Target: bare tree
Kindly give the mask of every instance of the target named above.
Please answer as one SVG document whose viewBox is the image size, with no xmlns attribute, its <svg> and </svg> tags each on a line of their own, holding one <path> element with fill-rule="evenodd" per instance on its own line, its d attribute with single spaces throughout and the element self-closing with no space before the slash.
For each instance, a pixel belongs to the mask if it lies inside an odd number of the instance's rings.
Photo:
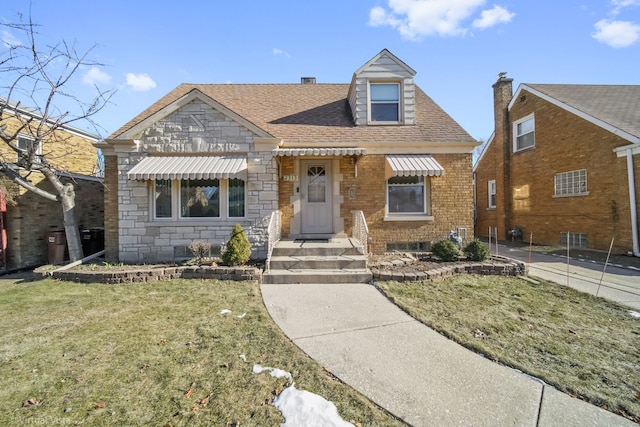
<svg viewBox="0 0 640 427">
<path fill-rule="evenodd" d="M 14 163 L 0 158 L 0 171 L 20 186 L 50 200 L 60 202 L 63 213 L 64 224 L 71 262 L 83 258 L 80 234 L 75 213 L 75 194 L 73 182 L 63 183 L 57 169 L 49 163 L 47 153 L 43 153 L 43 147 L 52 143 L 59 144 L 68 143 L 68 134 L 61 131 L 68 126 L 88 123 L 96 130 L 100 127 L 91 119 L 107 105 L 114 91 L 104 91 L 95 86 L 95 93 L 87 103 L 70 91 L 71 80 L 78 75 L 82 68 L 103 65 L 90 59 L 89 55 L 96 46 L 81 52 L 76 51 L 76 43 L 70 44 L 62 41 L 57 44 L 41 46 L 38 42 L 38 27 L 30 18 L 26 19 L 21 14 L 17 23 L 1 23 L 10 33 L 18 35 L 12 40 L 3 40 L 0 56 L 0 89 L 3 93 L 0 99 L 0 143 L 4 143 L 14 151 L 18 160 Z M 42 173 L 54 188 L 56 192 L 48 192 L 33 186 L 19 170 Z M 26 134 L 32 142 L 25 147 L 18 144 L 19 134 Z M 18 120 L 18 126 L 9 128 L 6 123 L 10 120 Z M 24 114 L 14 114 L 19 110 Z"/>
</svg>

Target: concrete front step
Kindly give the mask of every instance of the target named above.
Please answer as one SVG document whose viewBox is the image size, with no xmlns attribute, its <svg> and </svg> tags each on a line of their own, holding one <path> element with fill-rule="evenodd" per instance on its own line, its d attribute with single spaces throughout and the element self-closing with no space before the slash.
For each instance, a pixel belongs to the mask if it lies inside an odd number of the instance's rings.
<svg viewBox="0 0 640 427">
<path fill-rule="evenodd" d="M 344 256 L 340 255 L 336 256 L 333 255 L 329 256 L 271 256 L 270 268 L 277 270 L 303 270 L 310 269 L 329 270 L 352 269 L 359 269 L 366 270 L 367 266 L 366 258 L 362 255 L 350 255 Z"/>
<path fill-rule="evenodd" d="M 320 242 L 312 240 L 282 240 L 277 242 L 273 250 L 272 256 L 340 256 L 361 255 L 357 241 L 349 238 L 342 238 L 340 239 L 330 239 L 326 242 Z"/>
<path fill-rule="evenodd" d="M 263 284 L 319 284 L 360 283 L 369 283 L 372 279 L 372 272 L 366 269 L 338 269 L 334 270 L 324 269 L 320 270 L 316 269 L 299 269 L 275 270 L 273 269 L 263 274 Z"/>
</svg>

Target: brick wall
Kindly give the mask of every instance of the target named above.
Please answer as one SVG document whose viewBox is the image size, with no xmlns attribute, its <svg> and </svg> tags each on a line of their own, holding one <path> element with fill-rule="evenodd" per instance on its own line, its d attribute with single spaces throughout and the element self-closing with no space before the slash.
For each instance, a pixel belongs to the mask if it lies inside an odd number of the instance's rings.
<svg viewBox="0 0 640 427">
<path fill-rule="evenodd" d="M 59 131 L 54 138 L 44 141 L 42 151 L 48 162 L 58 170 L 85 175 L 96 175 L 97 169 L 97 149 L 93 146 L 91 141 L 75 134 Z M 10 163 L 15 163 L 17 156 L 15 152 L 9 147 L 3 143 L 0 146 L 0 156 L 6 161 Z M 2 124 L 8 126 L 6 131 L 9 135 L 18 128 L 19 122 L 10 116 L 2 119 Z M 28 132 L 24 132 L 25 136 Z"/>
<path fill-rule="evenodd" d="M 50 232 L 64 228 L 62 209 L 60 203 L 49 200 L 7 182 L 6 178 L 2 177 L 0 181 L 10 193 L 16 204 L 7 207 L 8 261 L 8 268 L 13 269 L 45 264 L 48 262 L 48 244 L 47 237 Z M 104 223 L 103 194 L 103 183 L 96 179 L 77 179 L 74 183 L 76 198 L 76 218 L 81 229 L 87 228 L 102 227 Z M 51 184 L 40 174 L 34 173 L 29 177 L 33 184 L 46 191 L 55 193 Z M 63 182 L 68 183 L 69 179 L 63 178 Z"/>
<path fill-rule="evenodd" d="M 615 238 L 614 252 L 626 252 L 632 249 L 632 244 L 626 163 L 626 158 L 618 158 L 612 150 L 616 147 L 627 145 L 627 141 L 530 93 L 523 92 L 524 97 L 515 102 L 510 112 L 510 124 L 530 114 L 535 113 L 535 148 L 510 154 L 510 186 L 506 186 L 502 191 L 498 188 L 498 204 L 505 198 L 511 205 L 511 219 L 503 228 L 496 213 L 486 210 L 487 181 L 494 178 L 500 182 L 496 161 L 500 156 L 498 145 L 486 153 L 476 171 L 478 210 L 477 234 L 486 237 L 489 225 L 498 226 L 499 238 L 505 238 L 506 229 L 515 225 L 520 225 L 526 240 L 533 232 L 533 243 L 560 245 L 560 233 L 567 232 L 586 235 L 589 248 L 608 250 L 612 238 Z M 554 175 L 572 170 L 587 169 L 587 185 L 589 194 L 585 196 L 554 197 Z M 634 155 L 634 167 L 637 189 L 640 184 L 640 160 Z M 505 148 L 513 152 L 509 143 Z"/>
<path fill-rule="evenodd" d="M 450 230 L 455 230 L 461 227 L 467 229 L 467 240 L 473 239 L 473 188 L 471 168 L 471 154 L 438 154 L 433 156 L 445 170 L 444 176 L 430 178 L 431 212 L 434 220 L 424 221 L 385 221 L 385 209 L 387 188 L 384 173 L 386 160 L 384 155 L 366 155 L 358 163 L 358 177 L 354 177 L 354 168 L 347 158 L 342 162 L 344 179 L 341 186 L 342 194 L 345 194 L 345 201 L 341 209 L 342 214 L 345 219 L 347 234 L 351 234 L 352 221 L 351 210 L 360 210 L 364 212 L 369 229 L 369 237 L 373 240 L 369 249 L 374 253 L 382 253 L 386 251 L 387 243 L 408 242 L 434 242 L 446 238 Z M 356 197 L 351 201 L 347 196 L 349 188 L 356 188 Z"/>
</svg>

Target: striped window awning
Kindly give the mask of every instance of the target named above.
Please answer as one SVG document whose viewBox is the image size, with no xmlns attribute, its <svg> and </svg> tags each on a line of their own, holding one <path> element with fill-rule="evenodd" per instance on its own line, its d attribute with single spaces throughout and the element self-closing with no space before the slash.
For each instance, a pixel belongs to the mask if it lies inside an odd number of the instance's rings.
<svg viewBox="0 0 640 427">
<path fill-rule="evenodd" d="M 367 151 L 365 148 L 354 148 L 345 147 L 341 148 L 277 148 L 272 151 L 275 156 L 334 156 L 357 155 L 366 155 Z"/>
<path fill-rule="evenodd" d="M 207 179 L 222 179 L 235 178 L 246 180 L 247 166 L 246 156 L 226 156 L 153 156 L 144 158 L 128 172 L 127 177 L 131 180 L 150 180 L 161 179 L 184 180 Z"/>
<path fill-rule="evenodd" d="M 396 176 L 440 176 L 444 175 L 444 169 L 431 155 L 413 154 L 405 154 L 403 155 L 386 155 L 386 160 L 385 175 L 387 179 Z"/>
</svg>

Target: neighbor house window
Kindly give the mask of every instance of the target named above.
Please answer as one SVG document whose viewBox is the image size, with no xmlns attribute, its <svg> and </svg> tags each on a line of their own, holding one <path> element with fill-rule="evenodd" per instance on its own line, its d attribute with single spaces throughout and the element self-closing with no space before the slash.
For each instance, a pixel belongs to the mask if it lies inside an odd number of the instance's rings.
<svg viewBox="0 0 640 427">
<path fill-rule="evenodd" d="M 587 247 L 587 236 L 586 234 L 566 232 L 560 232 L 560 244 L 565 246 L 568 244 L 570 247 L 585 248 Z"/>
<path fill-rule="evenodd" d="M 389 179 L 387 187 L 388 191 L 387 201 L 389 214 L 409 214 L 407 215 L 418 214 L 427 215 L 430 213 L 427 187 L 424 177 L 420 176 L 397 176 Z"/>
<path fill-rule="evenodd" d="M 530 116 L 519 121 L 514 123 L 514 151 L 518 151 L 533 147 L 535 146 L 535 125 L 533 116 Z"/>
<path fill-rule="evenodd" d="M 187 220 L 241 218 L 245 216 L 246 185 L 242 179 L 203 179 L 201 180 L 155 180 L 154 184 L 153 205 L 154 218 L 160 219 Z"/>
<path fill-rule="evenodd" d="M 34 142 L 35 142 L 33 138 L 28 136 L 23 135 L 19 135 L 16 142 L 16 146 L 20 149 L 25 150 L 30 150 L 33 148 Z M 39 156 L 42 155 L 42 147 L 40 146 L 39 145 L 35 154 Z M 18 159 L 19 161 L 19 157 L 18 155 Z"/>
<path fill-rule="evenodd" d="M 369 87 L 370 89 L 370 122 L 400 122 L 400 83 L 371 83 Z"/>
<path fill-rule="evenodd" d="M 496 208 L 496 199 L 497 197 L 496 182 L 495 180 L 492 180 L 488 181 L 488 208 Z"/>
<path fill-rule="evenodd" d="M 570 171 L 556 174 L 554 179 L 555 183 L 555 189 L 554 196 L 588 195 L 587 184 L 587 173 L 585 168 L 580 170 Z"/>
</svg>

